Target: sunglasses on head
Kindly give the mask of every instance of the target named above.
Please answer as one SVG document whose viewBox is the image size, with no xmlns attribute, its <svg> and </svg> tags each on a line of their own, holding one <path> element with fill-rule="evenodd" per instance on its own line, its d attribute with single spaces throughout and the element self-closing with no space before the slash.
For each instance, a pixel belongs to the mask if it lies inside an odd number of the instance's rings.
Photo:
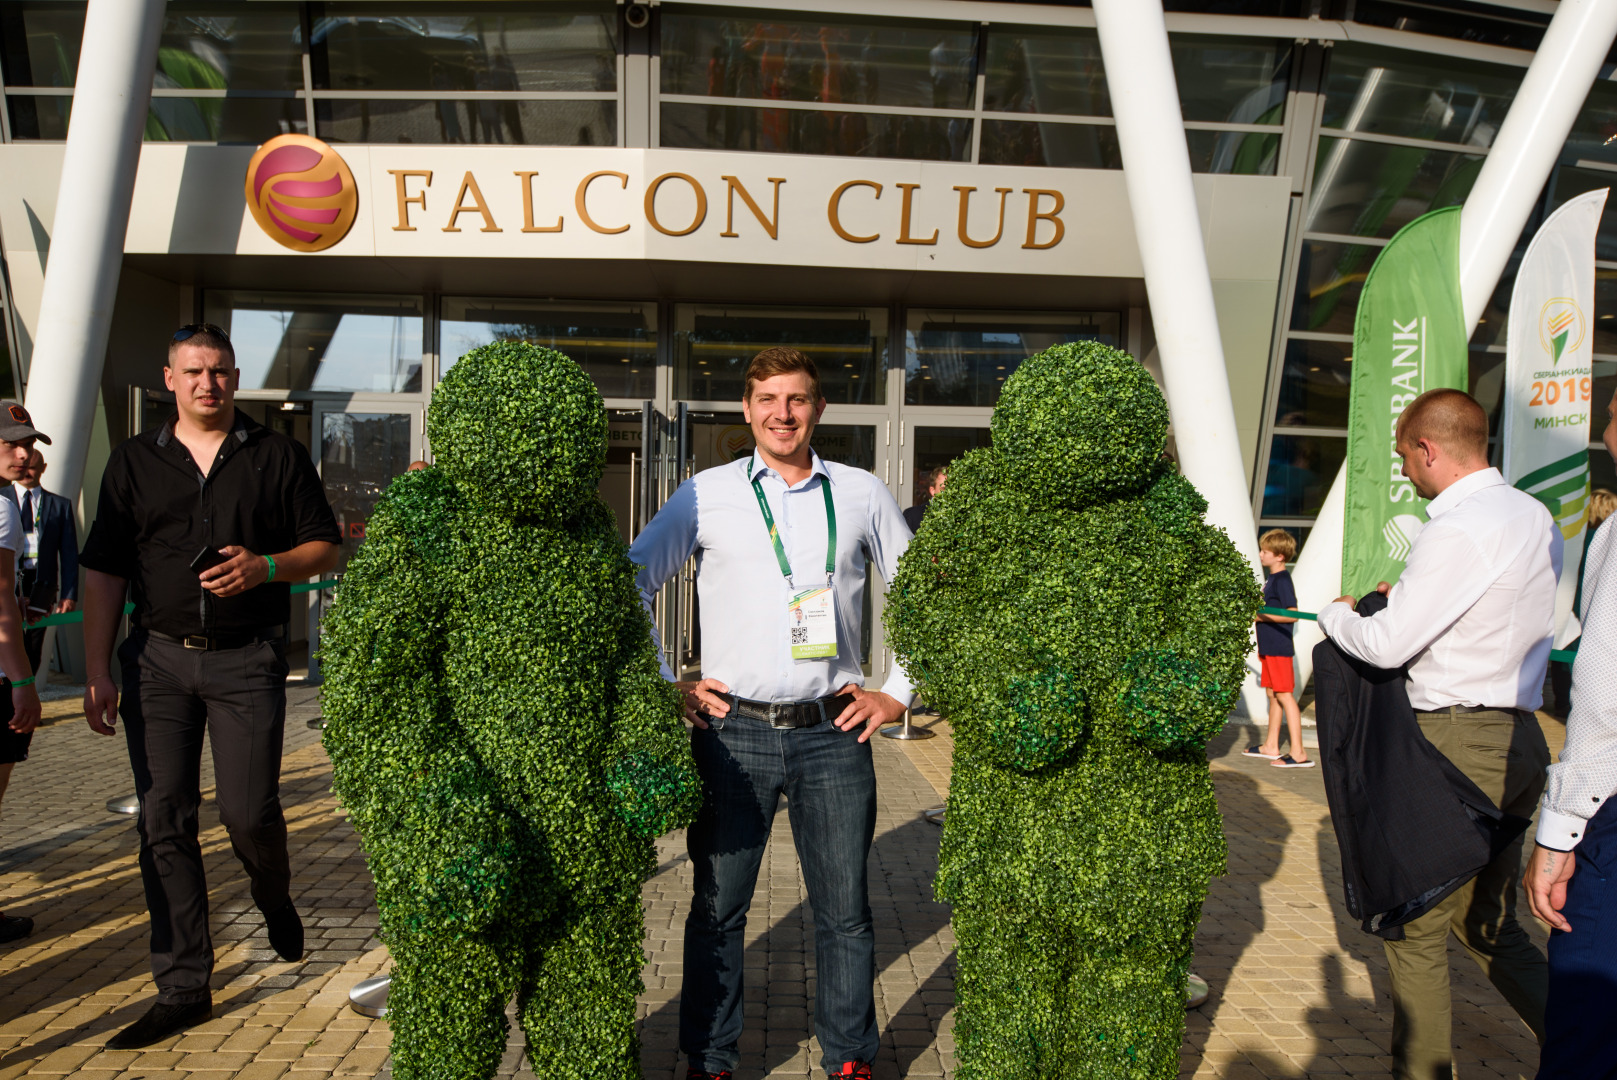
<svg viewBox="0 0 1617 1080">
<path fill-rule="evenodd" d="M 183 342 L 200 333 L 206 332 L 217 336 L 227 342 L 229 341 L 229 336 L 223 329 L 214 324 L 205 322 L 189 324 L 182 327 L 173 334 L 172 341 L 177 343 Z"/>
</svg>

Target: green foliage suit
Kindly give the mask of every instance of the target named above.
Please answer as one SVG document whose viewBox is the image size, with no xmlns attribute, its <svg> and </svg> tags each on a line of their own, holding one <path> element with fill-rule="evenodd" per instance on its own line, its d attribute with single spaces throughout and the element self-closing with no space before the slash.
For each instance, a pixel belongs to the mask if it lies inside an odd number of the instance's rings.
<svg viewBox="0 0 1617 1080">
<path fill-rule="evenodd" d="M 1163 459 L 1168 409 L 1147 372 L 1129 356 L 1095 343 L 1055 346 L 1025 362 L 1007 383 L 992 420 L 993 446 L 962 457 L 902 559 L 887 610 L 889 633 L 906 670 L 952 723 L 956 746 L 936 894 L 952 904 L 958 951 L 956 1034 L 960 1079 L 1176 1078 L 1183 1027 L 1183 996 L 1194 931 L 1210 877 L 1224 870 L 1225 847 L 1203 747 L 1225 719 L 1237 693 L 1259 594 L 1252 572 L 1225 535 L 1202 522 L 1205 501 Z"/>
<path fill-rule="evenodd" d="M 348 569 L 325 629 L 325 743 L 334 765 L 334 784 L 364 842 L 376 884 L 382 934 L 395 962 L 389 1004 L 395 1076 L 482 1080 L 495 1072 L 506 1041 L 505 1005 L 515 995 L 535 1070 L 546 1077 L 636 1080 L 640 1074 L 634 1023 L 644 936 L 639 886 L 654 870 L 653 836 L 692 821 L 701 796 L 676 691 L 663 680 L 624 546 L 597 489 L 604 468 L 607 422 L 600 395 L 576 364 L 556 351 L 499 343 L 461 358 L 435 391 L 428 424 L 437 466 L 396 478 L 369 523 L 367 539 Z"/>
</svg>

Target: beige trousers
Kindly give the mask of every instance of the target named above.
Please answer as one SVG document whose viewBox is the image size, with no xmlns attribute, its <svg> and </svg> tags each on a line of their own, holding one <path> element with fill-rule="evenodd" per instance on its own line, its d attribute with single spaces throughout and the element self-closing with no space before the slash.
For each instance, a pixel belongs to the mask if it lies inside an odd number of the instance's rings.
<svg viewBox="0 0 1617 1080">
<path fill-rule="evenodd" d="M 1452 1022 L 1447 940 L 1451 930 L 1528 1027 L 1542 1042 L 1547 980 L 1546 960 L 1515 918 L 1523 840 L 1517 840 L 1472 880 L 1421 917 L 1405 925 L 1405 940 L 1383 942 L 1391 976 L 1394 1011 L 1392 1044 L 1393 1074 L 1399 1080 L 1448 1080 L 1452 1075 Z M 1506 812 L 1531 818 L 1543 791 L 1550 755 L 1535 715 L 1518 710 L 1455 711 L 1416 714 L 1427 739 Z"/>
</svg>

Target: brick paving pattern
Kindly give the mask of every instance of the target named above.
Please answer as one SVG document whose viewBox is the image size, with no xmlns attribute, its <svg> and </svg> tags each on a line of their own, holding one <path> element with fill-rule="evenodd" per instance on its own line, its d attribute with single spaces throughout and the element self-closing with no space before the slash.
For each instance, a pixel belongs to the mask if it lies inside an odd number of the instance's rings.
<svg viewBox="0 0 1617 1080">
<path fill-rule="evenodd" d="M 387 1074 L 387 1025 L 346 1009 L 348 988 L 387 967 L 360 846 L 329 792 L 330 766 L 306 720 L 317 712 L 312 689 L 291 694 L 283 785 L 295 870 L 294 895 L 308 925 L 308 955 L 296 965 L 275 958 L 211 803 L 204 806 L 202 839 L 212 890 L 217 960 L 214 1021 L 145 1051 L 107 1052 L 106 1038 L 141 1014 L 152 998 L 132 820 L 105 813 L 104 801 L 131 790 L 121 739 L 97 738 L 84 727 L 71 696 L 51 705 L 54 721 L 36 736 L 33 760 L 18 766 L 5 802 L 0 857 L 0 910 L 36 918 L 33 937 L 0 950 L 0 1078 L 78 1074 L 90 1080 L 145 1080 L 194 1074 L 207 1080 L 306 1080 Z M 1232 726 L 1209 749 L 1231 849 L 1230 874 L 1213 883 L 1197 942 L 1196 970 L 1214 986 L 1210 1002 L 1190 1014 L 1182 1063 L 1185 1077 L 1386 1077 L 1390 1008 L 1380 944 L 1349 921 L 1341 904 L 1338 858 L 1317 770 L 1279 771 L 1238 755 L 1254 731 Z M 947 795 L 950 741 L 944 720 L 919 717 L 938 738 L 906 743 L 876 739 L 880 807 L 870 875 L 877 940 L 878 1078 L 952 1076 L 953 940 L 945 908 L 930 898 L 939 831 L 919 815 Z M 818 1044 L 808 1030 L 814 992 L 813 933 L 785 812 L 776 821 L 746 935 L 746 1025 L 738 1079 L 818 1076 Z M 691 876 L 680 836 L 659 842 L 660 871 L 645 889 L 648 960 L 640 1009 L 645 1077 L 657 1080 L 684 1075 L 676 1045 L 682 933 Z M 1537 1050 L 1525 1029 L 1457 947 L 1453 952 L 1458 1074 L 1465 1078 L 1532 1077 Z M 501 1074 L 531 1077 L 515 1030 Z M 1556 747 L 1559 724 L 1545 723 Z"/>
</svg>

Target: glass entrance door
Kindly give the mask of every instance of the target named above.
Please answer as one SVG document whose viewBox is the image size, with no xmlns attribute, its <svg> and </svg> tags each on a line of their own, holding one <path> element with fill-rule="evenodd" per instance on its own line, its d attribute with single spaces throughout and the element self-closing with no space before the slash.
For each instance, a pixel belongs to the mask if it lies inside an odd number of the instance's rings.
<svg viewBox="0 0 1617 1080">
<path fill-rule="evenodd" d="M 315 461 L 329 502 L 335 514 L 342 541 L 336 573 L 340 574 L 357 552 L 366 535 L 367 523 L 388 485 L 421 456 L 424 415 L 420 408 L 403 409 L 351 402 L 345 405 L 315 404 L 312 417 Z M 309 668 L 311 681 L 319 676 L 314 656 L 318 643 L 318 628 L 331 600 L 330 589 L 313 594 L 308 611 Z"/>
<path fill-rule="evenodd" d="M 985 410 L 969 410 L 939 411 L 934 415 L 918 410 L 911 411 L 902 422 L 898 495 L 901 505 L 908 507 L 925 504 L 929 498 L 929 489 L 935 469 L 946 468 L 969 450 L 990 445 L 989 424 L 992 412 Z"/>
</svg>

